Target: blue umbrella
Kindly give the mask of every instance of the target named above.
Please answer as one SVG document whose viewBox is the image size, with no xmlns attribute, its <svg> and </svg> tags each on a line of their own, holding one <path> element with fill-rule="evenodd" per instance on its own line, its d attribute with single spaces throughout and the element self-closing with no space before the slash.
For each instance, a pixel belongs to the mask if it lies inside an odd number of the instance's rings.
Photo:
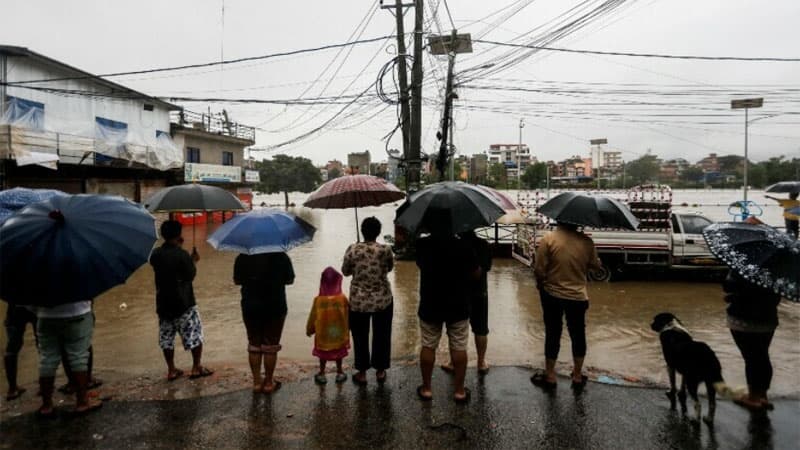
<svg viewBox="0 0 800 450">
<path fill-rule="evenodd" d="M 238 215 L 217 229 L 207 240 L 215 249 L 233 251 L 250 255 L 263 253 L 284 252 L 302 244 L 311 241 L 316 230 L 314 226 L 290 213 L 276 209 L 261 209 Z"/>
<path fill-rule="evenodd" d="M 17 187 L 11 189 L 0 191 L 0 224 L 15 212 L 32 203 L 46 200 L 57 195 L 68 195 L 64 192 L 52 189 L 34 189 Z"/>
<path fill-rule="evenodd" d="M 154 218 L 140 206 L 121 197 L 94 195 L 62 195 L 29 205 L 6 220 L 0 227 L 0 298 L 10 303 L 47 306 L 92 299 L 112 287 L 125 282 L 129 275 L 148 260 L 153 245 L 157 239 Z"/>
</svg>

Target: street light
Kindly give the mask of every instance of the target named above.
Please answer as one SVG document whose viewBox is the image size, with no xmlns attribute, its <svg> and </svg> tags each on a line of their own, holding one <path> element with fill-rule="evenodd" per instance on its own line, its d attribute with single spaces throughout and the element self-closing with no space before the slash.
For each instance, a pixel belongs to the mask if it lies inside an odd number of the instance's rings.
<svg viewBox="0 0 800 450">
<path fill-rule="evenodd" d="M 746 205 L 747 200 L 748 184 L 748 113 L 750 108 L 759 108 L 763 106 L 763 98 L 752 98 L 748 99 L 731 100 L 731 109 L 745 109 L 745 134 L 744 157 L 744 165 L 743 180 L 744 184 L 743 189 L 743 200 Z"/>
<path fill-rule="evenodd" d="M 521 118 L 519 122 L 519 143 L 517 151 L 517 190 L 520 190 L 521 184 L 521 162 L 522 140 L 522 131 L 525 125 L 524 118 Z"/>
<path fill-rule="evenodd" d="M 607 144 L 607 138 L 600 138 L 596 139 L 591 139 L 589 144 L 597 147 L 593 150 L 593 154 L 596 150 L 596 156 L 594 153 L 592 156 L 592 164 L 593 168 L 597 170 L 597 185 L 598 191 L 600 188 L 600 168 L 602 161 L 602 151 L 600 146 L 603 144 Z"/>
</svg>

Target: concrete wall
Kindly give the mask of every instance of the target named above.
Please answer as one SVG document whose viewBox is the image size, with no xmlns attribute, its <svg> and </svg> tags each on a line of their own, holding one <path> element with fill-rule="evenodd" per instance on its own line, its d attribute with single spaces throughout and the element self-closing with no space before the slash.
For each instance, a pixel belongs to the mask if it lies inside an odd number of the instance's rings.
<svg viewBox="0 0 800 450">
<path fill-rule="evenodd" d="M 244 148 L 241 144 L 226 142 L 221 139 L 215 138 L 204 138 L 199 136 L 187 135 L 176 131 L 173 137 L 174 143 L 184 150 L 184 158 L 188 163 L 187 154 L 188 156 L 187 148 L 190 147 L 200 149 L 200 163 L 205 164 L 209 164 L 222 165 L 222 155 L 225 150 L 233 153 L 233 166 L 243 167 L 243 156 Z"/>
</svg>

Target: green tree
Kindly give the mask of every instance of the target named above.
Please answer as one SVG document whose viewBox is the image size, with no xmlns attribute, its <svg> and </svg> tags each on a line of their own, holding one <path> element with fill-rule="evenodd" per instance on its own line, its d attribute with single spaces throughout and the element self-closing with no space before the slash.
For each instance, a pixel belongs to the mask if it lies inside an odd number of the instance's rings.
<svg viewBox="0 0 800 450">
<path fill-rule="evenodd" d="M 288 192 L 310 192 L 317 188 L 321 182 L 321 175 L 319 169 L 314 166 L 311 160 L 301 157 L 292 157 L 284 154 L 274 155 L 271 160 L 263 160 L 255 164 L 260 173 L 261 182 L 258 186 L 258 190 L 268 193 L 284 192 L 285 204 L 288 209 L 289 204 Z"/>
<path fill-rule="evenodd" d="M 547 171 L 547 164 L 542 162 L 537 162 L 527 167 L 523 173 L 521 179 L 523 186 L 529 189 L 541 187 L 546 183 Z"/>
<path fill-rule="evenodd" d="M 508 182 L 506 168 L 502 163 L 494 163 L 489 166 L 488 173 L 489 176 L 487 182 L 491 183 L 491 186 L 497 188 L 505 188 Z"/>
<path fill-rule="evenodd" d="M 687 183 L 699 183 L 704 175 L 702 168 L 695 166 L 691 166 L 682 171 L 680 175 L 680 181 Z"/>
<path fill-rule="evenodd" d="M 638 185 L 645 184 L 656 181 L 658 177 L 660 168 L 659 160 L 656 155 L 647 154 L 626 164 L 626 177 L 630 185 Z"/>
<path fill-rule="evenodd" d="M 748 184 L 751 186 L 762 188 L 767 185 L 767 170 L 763 165 L 759 164 L 749 165 L 748 172 Z"/>
<path fill-rule="evenodd" d="M 738 179 L 743 176 L 744 157 L 737 155 L 726 155 L 718 157 L 718 161 L 720 168 L 720 173 L 727 175 L 736 175 Z"/>
<path fill-rule="evenodd" d="M 336 167 L 334 167 L 328 171 L 328 179 L 330 180 L 341 177 L 342 176 L 342 172 Z"/>
</svg>

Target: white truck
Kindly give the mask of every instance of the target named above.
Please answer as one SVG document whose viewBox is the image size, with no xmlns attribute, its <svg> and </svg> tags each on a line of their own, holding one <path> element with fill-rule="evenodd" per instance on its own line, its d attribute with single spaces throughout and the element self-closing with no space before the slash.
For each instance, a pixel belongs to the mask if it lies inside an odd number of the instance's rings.
<svg viewBox="0 0 800 450">
<path fill-rule="evenodd" d="M 726 266 L 711 254 L 702 235 L 702 230 L 713 222 L 697 212 L 671 210 L 672 198 L 670 187 L 664 186 L 643 186 L 632 188 L 622 198 L 619 193 L 603 192 L 598 194 L 613 196 L 627 204 L 633 213 L 640 221 L 640 228 L 635 231 L 619 229 L 584 229 L 585 233 L 592 238 L 603 263 L 603 270 L 589 274 L 593 280 L 611 280 L 617 278 L 628 269 L 660 267 L 669 269 L 722 270 Z M 533 264 L 539 239 L 553 227 L 547 217 L 537 216 L 534 224 L 519 225 L 512 254 L 515 258 L 528 265 Z M 528 211 L 534 211 L 545 199 L 536 197 Z"/>
</svg>

